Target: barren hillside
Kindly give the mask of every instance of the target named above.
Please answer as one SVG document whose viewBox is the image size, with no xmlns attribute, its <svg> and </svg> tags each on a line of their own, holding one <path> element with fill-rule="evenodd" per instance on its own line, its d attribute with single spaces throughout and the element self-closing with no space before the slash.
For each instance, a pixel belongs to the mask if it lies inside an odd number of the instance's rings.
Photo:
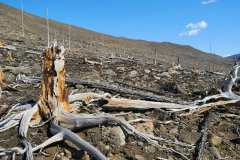
<svg viewBox="0 0 240 160">
<path fill-rule="evenodd" d="M 126 57 L 130 56 L 145 62 L 153 63 L 155 58 L 158 63 L 169 64 L 176 63 L 179 59 L 181 64 L 184 66 L 193 66 L 207 69 L 212 68 L 221 72 L 227 66 L 231 63 L 219 56 L 208 54 L 199 50 L 195 49 L 190 46 L 186 46 L 165 42 L 161 43 L 127 39 L 115 37 L 98 33 L 75 26 L 71 26 L 71 42 L 72 54 L 84 55 L 85 54 L 96 56 L 110 55 Z M 21 12 L 18 10 L 0 3 L 0 31 L 2 39 L 9 39 L 13 38 L 23 39 L 21 36 Z M 47 32 L 46 31 L 46 20 L 42 18 L 26 13 L 24 15 L 25 32 L 27 36 L 25 36 L 27 46 L 32 47 L 44 47 L 46 43 Z M 50 35 L 51 39 L 56 39 L 67 44 L 68 34 L 68 25 L 54 21 L 50 21 Z"/>
</svg>

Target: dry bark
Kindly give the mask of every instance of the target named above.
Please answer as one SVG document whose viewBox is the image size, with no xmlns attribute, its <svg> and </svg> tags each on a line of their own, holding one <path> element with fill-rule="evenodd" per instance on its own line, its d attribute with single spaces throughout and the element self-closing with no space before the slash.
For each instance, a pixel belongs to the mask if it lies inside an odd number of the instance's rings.
<svg viewBox="0 0 240 160">
<path fill-rule="evenodd" d="M 2 93 L 2 88 L 4 84 L 4 82 L 3 82 L 5 78 L 4 74 L 0 66 L 0 98 Z"/>
</svg>

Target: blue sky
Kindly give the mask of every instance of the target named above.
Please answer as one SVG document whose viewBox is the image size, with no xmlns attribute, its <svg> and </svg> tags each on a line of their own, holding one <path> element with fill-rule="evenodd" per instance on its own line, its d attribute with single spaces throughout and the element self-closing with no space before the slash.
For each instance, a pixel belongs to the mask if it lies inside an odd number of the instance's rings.
<svg viewBox="0 0 240 160">
<path fill-rule="evenodd" d="M 49 12 L 49 17 L 52 19 L 79 26 L 96 31 L 112 35 L 137 39 L 141 39 L 160 42 L 165 41 L 181 44 L 190 45 L 201 50 L 210 52 L 210 44 L 213 52 L 222 56 L 239 53 L 240 51 L 240 0 L 23 0 L 24 10 L 33 14 L 45 17 L 45 9 L 48 8 Z M 21 7 L 21 0 L 0 0 L 0 2 L 19 8 Z"/>
</svg>

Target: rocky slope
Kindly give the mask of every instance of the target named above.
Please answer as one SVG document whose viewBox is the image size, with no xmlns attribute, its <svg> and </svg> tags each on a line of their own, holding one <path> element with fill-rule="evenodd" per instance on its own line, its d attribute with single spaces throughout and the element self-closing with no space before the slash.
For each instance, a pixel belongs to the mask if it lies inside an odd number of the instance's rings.
<svg viewBox="0 0 240 160">
<path fill-rule="evenodd" d="M 205 69 L 210 69 L 213 65 L 216 70 L 221 71 L 226 67 L 228 67 L 230 63 L 221 57 L 216 55 L 212 55 L 193 48 L 190 46 L 186 46 L 165 42 L 161 43 L 127 39 L 115 37 L 98 33 L 75 26 L 71 26 L 71 46 L 72 54 L 76 54 L 100 56 L 109 56 L 109 55 L 126 57 L 130 56 L 139 59 L 140 61 L 152 63 L 156 61 L 165 64 L 171 64 L 178 61 L 178 59 L 183 66 L 193 66 Z M 20 39 L 26 39 L 25 42 L 29 48 L 40 48 L 45 47 L 47 34 L 46 31 L 46 23 L 45 19 L 24 12 L 24 20 L 26 36 L 21 38 L 21 12 L 18 10 L 9 6 L 0 3 L 0 34 L 2 39 L 11 39 L 12 37 Z M 54 21 L 50 21 L 50 35 L 51 39 L 56 39 L 68 45 L 67 41 L 68 37 L 68 25 Z"/>
</svg>

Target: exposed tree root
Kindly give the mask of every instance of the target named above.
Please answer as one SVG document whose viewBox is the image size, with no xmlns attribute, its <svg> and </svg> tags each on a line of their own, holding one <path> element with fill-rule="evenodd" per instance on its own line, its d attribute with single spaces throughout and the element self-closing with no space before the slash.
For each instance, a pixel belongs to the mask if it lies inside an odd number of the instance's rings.
<svg viewBox="0 0 240 160">
<path fill-rule="evenodd" d="M 61 133 L 63 134 L 63 139 L 67 140 L 71 142 L 82 149 L 88 152 L 91 156 L 97 160 L 105 160 L 107 159 L 100 151 L 84 140 L 79 137 L 79 136 L 68 129 L 61 127 L 58 125 L 54 123 L 52 123 L 50 127 L 50 131 L 52 134 Z"/>
</svg>

